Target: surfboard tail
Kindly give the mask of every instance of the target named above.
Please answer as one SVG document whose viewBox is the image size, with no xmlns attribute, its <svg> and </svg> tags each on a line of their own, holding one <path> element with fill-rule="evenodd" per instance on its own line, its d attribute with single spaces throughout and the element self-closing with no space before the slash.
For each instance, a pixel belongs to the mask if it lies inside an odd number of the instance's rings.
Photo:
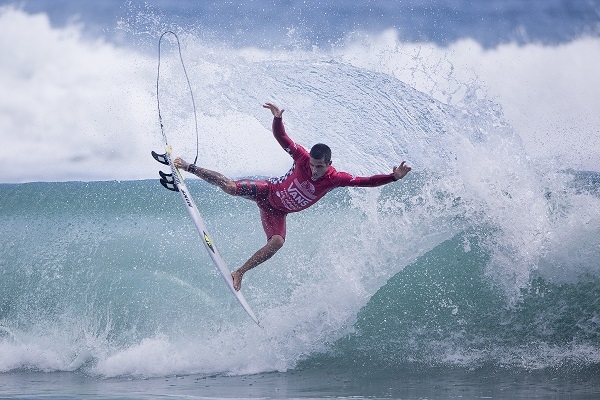
<svg viewBox="0 0 600 400">
<path fill-rule="evenodd" d="M 172 173 L 170 174 L 164 173 L 163 171 L 159 171 L 160 179 L 159 181 L 163 187 L 167 189 L 176 192 L 180 192 L 178 187 L 175 179 Z M 151 154 L 154 159 L 158 162 L 164 165 L 171 166 L 168 153 L 160 154 L 152 150 Z"/>
</svg>

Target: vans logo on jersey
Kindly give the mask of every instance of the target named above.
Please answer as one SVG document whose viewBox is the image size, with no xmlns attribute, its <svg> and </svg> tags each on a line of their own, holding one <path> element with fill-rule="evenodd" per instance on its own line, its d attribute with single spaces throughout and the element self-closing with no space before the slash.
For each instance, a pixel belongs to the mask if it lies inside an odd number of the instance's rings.
<svg viewBox="0 0 600 400">
<path fill-rule="evenodd" d="M 298 179 L 294 179 L 291 183 L 289 187 L 278 194 L 286 208 L 292 211 L 307 207 L 317 200 L 317 198 L 314 194 L 316 188 L 311 183 L 306 181 L 301 184 Z"/>
<path fill-rule="evenodd" d="M 315 195 L 314 196 L 315 189 L 314 185 L 307 181 L 300 183 L 296 177 L 290 185 L 287 192 L 293 193 L 304 198 L 309 201 L 317 199 Z"/>
</svg>

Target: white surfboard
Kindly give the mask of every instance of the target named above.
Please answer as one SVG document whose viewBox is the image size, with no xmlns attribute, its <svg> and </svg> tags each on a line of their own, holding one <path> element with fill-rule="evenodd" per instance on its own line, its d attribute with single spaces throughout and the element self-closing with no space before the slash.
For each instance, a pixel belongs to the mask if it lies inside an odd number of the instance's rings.
<svg viewBox="0 0 600 400">
<path fill-rule="evenodd" d="M 166 144 L 166 154 L 158 154 L 152 151 L 152 156 L 160 163 L 170 166 L 171 170 L 171 174 L 165 174 L 160 172 L 161 177 L 160 181 L 163 186 L 168 189 L 179 192 L 188 212 L 192 219 L 199 233 L 202 242 L 220 274 L 237 300 L 246 312 L 258 326 L 262 326 L 241 292 L 234 289 L 231 272 L 227 267 L 208 231 L 199 211 L 188 189 L 180 172 L 174 165 L 171 158 L 171 146 Z"/>
</svg>

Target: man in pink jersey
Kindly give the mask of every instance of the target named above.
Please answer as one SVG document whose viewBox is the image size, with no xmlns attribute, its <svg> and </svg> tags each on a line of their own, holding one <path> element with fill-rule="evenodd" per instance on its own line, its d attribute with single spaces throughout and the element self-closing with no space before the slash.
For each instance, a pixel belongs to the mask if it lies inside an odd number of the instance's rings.
<svg viewBox="0 0 600 400">
<path fill-rule="evenodd" d="M 185 170 L 218 187 L 230 195 L 241 196 L 255 201 L 259 207 L 262 224 L 267 237 L 267 244 L 260 249 L 241 267 L 232 273 L 234 288 L 239 291 L 244 273 L 271 258 L 284 245 L 286 234 L 286 217 L 288 213 L 301 211 L 313 205 L 333 188 L 350 186 L 359 187 L 376 187 L 402 179 L 411 169 L 404 161 L 389 174 L 366 177 L 356 177 L 344 172 L 338 172 L 331 164 L 331 151 L 328 146 L 320 143 L 313 146 L 309 152 L 292 141 L 286 134 L 282 120 L 283 110 L 269 102 L 262 106 L 269 109 L 274 117 L 272 127 L 274 136 L 283 149 L 290 154 L 295 163 L 287 174 L 277 179 L 263 180 L 252 180 L 244 179 L 236 181 L 231 180 L 219 173 L 202 168 L 178 158 L 174 160 L 175 166 Z"/>
</svg>

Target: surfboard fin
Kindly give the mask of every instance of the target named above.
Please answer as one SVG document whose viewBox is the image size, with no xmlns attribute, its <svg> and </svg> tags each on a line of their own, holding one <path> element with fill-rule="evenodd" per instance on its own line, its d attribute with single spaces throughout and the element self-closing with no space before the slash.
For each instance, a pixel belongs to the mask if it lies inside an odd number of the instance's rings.
<svg viewBox="0 0 600 400">
<path fill-rule="evenodd" d="M 157 161 L 162 164 L 166 165 L 170 165 L 169 164 L 166 153 L 164 154 L 159 154 L 154 151 L 151 151 L 152 157 Z"/>
<path fill-rule="evenodd" d="M 163 172 L 164 171 L 159 171 L 159 174 L 161 178 L 169 183 L 173 183 L 174 185 L 174 179 L 172 174 L 168 174 Z"/>
<path fill-rule="evenodd" d="M 167 174 L 162 171 L 159 171 L 161 185 L 166 188 L 173 191 L 178 192 L 179 190 L 176 184 L 172 174 Z"/>
<path fill-rule="evenodd" d="M 161 178 L 160 181 L 161 185 L 167 189 L 171 190 L 172 191 L 179 192 L 179 190 L 177 186 L 173 181 L 169 181 Z"/>
</svg>

